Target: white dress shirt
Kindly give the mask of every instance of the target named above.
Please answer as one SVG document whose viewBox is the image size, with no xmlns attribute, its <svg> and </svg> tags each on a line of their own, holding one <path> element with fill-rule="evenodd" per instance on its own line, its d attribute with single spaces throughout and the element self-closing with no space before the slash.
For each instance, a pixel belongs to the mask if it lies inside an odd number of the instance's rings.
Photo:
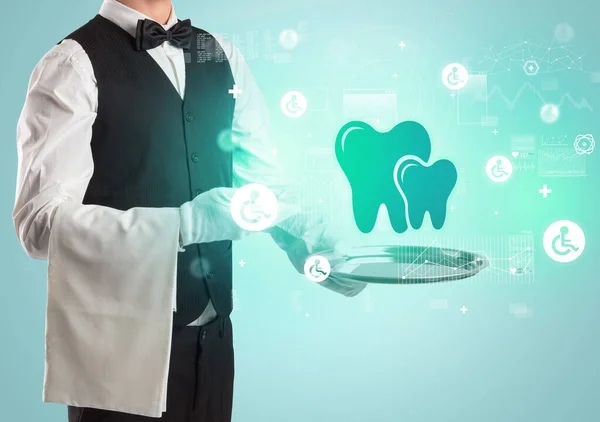
<svg viewBox="0 0 600 422">
<path fill-rule="evenodd" d="M 20 241 L 30 257 L 48 260 L 48 290 L 46 320 L 46 354 L 43 401 L 111 410 L 159 418 L 165 410 L 175 294 L 180 217 L 178 208 L 134 208 L 122 211 L 99 205 L 83 205 L 82 201 L 94 169 L 91 147 L 92 127 L 97 115 L 98 98 L 97 85 L 91 61 L 83 49 L 75 40 L 65 40 L 45 54 L 32 73 L 24 106 L 17 127 L 18 172 L 13 220 Z M 215 35 L 229 61 L 236 85 L 241 91 L 236 100 L 232 129 L 232 141 L 237 147 L 233 156 L 233 187 L 239 187 L 251 183 L 262 183 L 277 192 L 281 217 L 271 235 L 277 244 L 286 251 L 295 267 L 301 271 L 306 252 L 318 247 L 330 248 L 319 230 L 309 230 L 308 219 L 283 217 L 297 215 L 298 197 L 281 168 L 268 135 L 268 112 L 262 96 L 240 52 L 227 40 Z M 185 59 L 182 50 L 167 42 L 148 51 L 183 97 L 185 90 Z M 99 13 L 135 36 L 137 22 L 146 16 L 113 0 L 104 0 Z M 320 285 L 349 297 L 362 289 L 361 285 L 333 280 L 333 275 Z M 210 303 L 195 324 L 202 324 L 215 317 L 214 306 Z M 173 8 L 165 30 L 178 21 Z"/>
<path fill-rule="evenodd" d="M 32 73 L 24 106 L 17 127 L 18 172 L 13 220 L 21 243 L 30 257 L 48 260 L 48 297 L 46 317 L 46 362 L 43 401 L 91 407 L 157 417 L 166 409 L 166 391 L 175 298 L 179 227 L 179 213 L 177 208 L 138 208 L 122 211 L 96 205 L 81 205 L 94 168 L 90 144 L 98 103 L 97 83 L 89 57 L 76 41 L 67 39 L 52 48 L 39 62 Z M 216 36 L 229 62 L 236 84 L 241 91 L 236 100 L 232 130 L 232 141 L 239 147 L 234 155 L 233 185 L 238 187 L 250 183 L 261 183 L 272 188 L 287 185 L 268 136 L 268 113 L 262 96 L 241 54 L 229 41 Z M 183 50 L 166 42 L 148 52 L 160 66 L 183 98 L 185 90 L 185 61 Z M 135 36 L 137 21 L 148 17 L 114 0 L 104 0 L 99 13 Z M 214 306 L 210 303 L 195 324 L 202 324 L 215 317 Z M 168 29 L 178 21 L 173 9 L 164 29 Z"/>
<path fill-rule="evenodd" d="M 15 205 L 13 217 L 21 240 L 28 254 L 34 258 L 47 259 L 51 217 L 60 203 L 65 200 L 81 202 L 93 173 L 93 161 L 90 146 L 93 124 L 96 117 L 98 96 L 96 81 L 92 65 L 85 51 L 75 40 L 67 39 L 55 47 L 41 59 L 32 74 L 27 97 L 17 128 L 19 155 L 19 172 Z M 236 85 L 243 90 L 236 100 L 232 130 L 232 141 L 244 146 L 246 153 L 234 154 L 233 169 L 235 187 L 265 179 L 269 171 L 280 174 L 273 146 L 268 141 L 268 112 L 261 94 L 242 55 L 227 39 L 214 35 L 222 47 L 230 64 Z M 165 41 L 161 46 L 148 50 L 183 98 L 185 90 L 185 60 L 183 50 Z M 149 17 L 114 0 L 105 0 L 98 14 L 115 23 L 135 37 L 137 21 Z M 216 313 L 211 300 L 202 315 L 189 325 L 202 325 L 215 318 Z M 169 20 L 163 27 L 168 29 L 178 22 L 173 8 Z M 273 176 L 270 181 L 281 183 L 279 177 Z M 256 159 L 247 160 L 248 154 L 252 154 Z"/>
</svg>

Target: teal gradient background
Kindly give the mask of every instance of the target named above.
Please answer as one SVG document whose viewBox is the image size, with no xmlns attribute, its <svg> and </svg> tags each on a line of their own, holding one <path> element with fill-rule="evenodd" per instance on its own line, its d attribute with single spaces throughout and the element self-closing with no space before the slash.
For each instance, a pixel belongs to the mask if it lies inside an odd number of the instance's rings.
<svg viewBox="0 0 600 422">
<path fill-rule="evenodd" d="M 265 235 L 255 235 L 234 245 L 234 263 L 242 259 L 248 264 L 235 267 L 234 339 L 236 348 L 235 422 L 556 422 L 600 420 L 600 359 L 600 284 L 598 280 L 598 153 L 589 156 L 587 177 L 548 179 L 516 172 L 506 184 L 493 184 L 485 177 L 484 162 L 494 154 L 509 154 L 508 133 L 523 133 L 574 136 L 579 133 L 600 133 L 595 113 L 566 108 L 552 128 L 539 122 L 539 103 L 525 101 L 512 111 L 498 109 L 498 136 L 491 133 L 494 127 L 457 126 L 454 102 L 438 77 L 445 64 L 483 56 L 490 46 L 501 48 L 526 40 L 551 44 L 555 25 L 566 21 L 576 30 L 570 49 L 582 52 L 585 71 L 600 71 L 597 24 L 600 6 L 592 0 L 566 2 L 465 0 L 409 2 L 397 1 L 342 2 L 337 0 L 174 2 L 178 15 L 209 31 L 224 33 L 271 30 L 273 35 L 304 20 L 309 23 L 308 38 L 294 50 L 291 64 L 274 64 L 259 60 L 248 60 L 270 106 L 278 150 L 292 172 L 302 173 L 305 147 L 331 147 L 343 120 L 340 112 L 342 88 L 397 88 L 400 99 L 399 120 L 416 119 L 429 130 L 433 147 L 432 159 L 447 158 L 466 171 L 467 192 L 454 198 L 456 208 L 439 234 L 446 236 L 495 236 L 532 231 L 535 242 L 535 282 L 499 282 L 486 272 L 464 282 L 418 286 L 372 286 L 351 300 L 312 284 L 297 273 L 277 246 Z M 60 0 L 44 2 L 27 0 L 4 4 L 4 39 L 0 83 L 0 165 L 1 248 L 3 292 L 0 296 L 0 375 L 0 421 L 66 421 L 65 406 L 41 403 L 43 372 L 46 262 L 30 260 L 18 243 L 11 220 L 16 174 L 15 129 L 32 69 L 47 50 L 98 12 L 101 3 Z M 586 250 L 578 260 L 569 264 L 554 263 L 545 255 L 540 241 L 545 228 L 559 218 L 576 221 L 586 233 Z M 279 110 L 279 97 L 285 92 L 296 87 L 328 87 L 330 111 L 293 121 L 284 119 Z M 589 72 L 567 71 L 558 73 L 560 92 L 570 91 L 574 98 L 586 97 L 592 106 L 600 107 L 600 84 L 591 82 Z M 385 240 L 411 243 L 436 236 L 426 219 L 422 233 L 362 235 L 355 227 L 345 227 L 347 239 L 360 245 Z M 525 78 L 501 73 L 492 82 L 514 94 Z M 513 303 L 525 303 L 530 311 L 524 319 L 508 312 Z M 544 182 L 552 185 L 553 194 L 544 200 L 537 192 Z M 434 310 L 430 305 L 435 298 L 444 298 L 448 309 Z M 401 76 L 395 81 L 385 79 L 395 71 Z M 345 204 L 340 204 L 342 214 L 352 212 Z M 401 39 L 407 46 L 402 52 L 396 46 Z"/>
</svg>

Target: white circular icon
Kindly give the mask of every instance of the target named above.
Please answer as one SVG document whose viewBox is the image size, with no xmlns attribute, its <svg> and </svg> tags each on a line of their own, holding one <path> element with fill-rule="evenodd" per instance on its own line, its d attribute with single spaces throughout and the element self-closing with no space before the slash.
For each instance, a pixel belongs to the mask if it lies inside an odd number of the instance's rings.
<svg viewBox="0 0 600 422">
<path fill-rule="evenodd" d="M 503 156 L 494 156 L 487 161 L 486 168 L 486 172 L 488 176 L 492 181 L 500 183 L 504 182 L 511 176 L 513 168 L 512 164 L 508 158 Z"/>
<path fill-rule="evenodd" d="M 284 49 L 291 50 L 297 45 L 299 40 L 299 36 L 297 32 L 291 29 L 286 29 L 281 32 L 279 36 L 279 43 Z"/>
<path fill-rule="evenodd" d="M 249 184 L 238 189 L 231 200 L 230 211 L 233 219 L 242 229 L 250 231 L 260 231 L 271 227 L 277 216 L 278 210 L 278 204 L 277 199 L 273 192 L 268 188 L 260 184 Z"/>
<path fill-rule="evenodd" d="M 234 143 L 234 135 L 232 129 L 225 129 L 220 131 L 217 137 L 217 145 L 222 151 L 229 152 L 233 150 L 235 146 Z"/>
<path fill-rule="evenodd" d="M 466 68 L 462 65 L 458 63 L 451 63 L 446 66 L 443 70 L 441 75 L 442 81 L 447 88 L 451 90 L 459 90 L 463 88 L 467 83 L 468 79 L 468 72 Z"/>
<path fill-rule="evenodd" d="M 545 232 L 543 238 L 543 244 L 545 251 L 550 258 L 557 262 L 565 263 L 573 261 L 581 255 L 585 247 L 585 236 L 583 231 L 576 223 L 566 220 L 561 220 L 555 222 L 548 227 Z"/>
<path fill-rule="evenodd" d="M 282 97 L 280 103 L 280 107 L 283 113 L 287 116 L 291 118 L 298 118 L 304 114 L 307 108 L 307 99 L 301 92 L 297 91 L 289 91 Z"/>
<path fill-rule="evenodd" d="M 329 275 L 331 271 L 331 267 L 328 260 L 322 256 L 318 255 L 313 255 L 306 260 L 304 267 L 304 272 L 306 276 L 310 281 L 317 282 L 321 282 L 325 280 Z"/>
<path fill-rule="evenodd" d="M 543 122 L 548 123 L 546 124 L 551 124 L 557 121 L 559 117 L 560 113 L 559 107 L 554 104 L 548 103 L 542 106 L 540 110 L 540 116 Z"/>
<path fill-rule="evenodd" d="M 555 39 L 560 43 L 567 43 L 571 41 L 575 35 L 574 30 L 570 24 L 566 23 L 560 23 L 555 27 L 554 34 Z"/>
</svg>

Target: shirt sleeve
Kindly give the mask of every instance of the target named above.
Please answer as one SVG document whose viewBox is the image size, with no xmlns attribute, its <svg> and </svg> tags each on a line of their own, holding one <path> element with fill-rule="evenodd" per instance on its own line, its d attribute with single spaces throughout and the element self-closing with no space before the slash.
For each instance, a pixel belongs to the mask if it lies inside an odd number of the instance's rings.
<svg viewBox="0 0 600 422">
<path fill-rule="evenodd" d="M 298 235 L 305 228 L 298 218 L 301 213 L 301 192 L 299 184 L 291 178 L 289 173 L 285 171 L 277 155 L 278 151 L 277 143 L 273 141 L 270 135 L 270 122 L 268 109 L 263 96 L 241 52 L 229 41 L 219 36 L 215 36 L 224 50 L 231 68 L 235 83 L 241 91 L 236 100 L 231 135 L 231 143 L 233 147 L 233 187 L 240 187 L 252 183 L 258 183 L 267 187 L 274 193 L 278 200 L 278 216 L 274 224 L 277 228 L 297 229 L 291 234 Z M 267 230 L 279 246 L 283 247 L 289 239 L 277 230 Z"/>
<path fill-rule="evenodd" d="M 96 117 L 96 103 L 97 94 L 95 80 L 86 74 L 75 41 L 68 40 L 55 47 L 43 57 L 32 72 L 25 101 L 17 126 L 17 143 L 18 169 L 13 221 L 20 241 L 29 256 L 38 259 L 47 259 L 49 235 L 53 217 L 58 205 L 66 201 L 81 203 L 94 169 L 90 145 L 93 124 Z"/>
<path fill-rule="evenodd" d="M 72 240 L 81 245 L 81 253 L 85 255 L 87 246 L 94 247 L 95 243 L 90 240 L 92 234 L 112 233 L 110 244 L 113 249 L 135 260 L 135 253 L 144 254 L 131 247 L 130 239 L 137 238 L 137 243 L 156 242 L 177 237 L 177 233 L 172 233 L 174 226 L 179 232 L 179 221 L 164 223 L 164 230 L 149 231 L 144 228 L 154 223 L 157 215 L 178 219 L 178 209 L 155 211 L 151 209 L 120 211 L 97 205 L 82 205 L 83 199 L 94 170 L 94 166 L 91 148 L 92 130 L 97 114 L 97 87 L 92 65 L 83 48 L 75 40 L 65 40 L 47 53 L 35 67 L 30 79 L 24 106 L 17 125 L 18 171 L 13 219 L 15 228 L 20 241 L 29 257 L 47 259 L 53 255 L 49 249 L 50 235 L 58 208 L 63 208 L 63 235 L 68 232 L 71 237 L 80 232 L 80 238 Z M 170 254 L 172 245 L 165 241 L 165 253 Z M 135 224 L 128 223 L 133 216 L 142 220 Z M 131 233 L 125 233 L 117 227 L 130 227 Z M 96 259 L 100 262 L 105 258 L 96 253 Z M 173 253 L 182 249 L 176 244 Z"/>
<path fill-rule="evenodd" d="M 86 53 L 75 40 L 65 40 L 40 60 L 31 76 L 24 105 L 17 128 L 18 171 L 13 221 L 20 240 L 29 257 L 48 260 L 44 382 L 43 401 L 63 404 L 86 403 L 91 407 L 160 414 L 166 407 L 166 391 L 173 316 L 176 302 L 177 237 L 180 221 L 178 208 L 153 208 L 135 207 L 124 211 L 101 205 L 83 204 L 83 199 L 94 170 L 91 148 L 92 126 L 96 118 L 97 89 L 92 66 Z M 140 354 L 144 354 L 143 365 L 138 364 Z M 77 376 L 64 377 L 66 371 Z"/>
</svg>

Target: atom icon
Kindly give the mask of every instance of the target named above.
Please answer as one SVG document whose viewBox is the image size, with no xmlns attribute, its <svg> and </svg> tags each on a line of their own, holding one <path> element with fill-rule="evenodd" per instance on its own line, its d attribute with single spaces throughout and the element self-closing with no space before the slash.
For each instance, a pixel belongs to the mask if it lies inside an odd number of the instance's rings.
<svg viewBox="0 0 600 422">
<path fill-rule="evenodd" d="M 590 155 L 594 151 L 595 145 L 594 137 L 590 134 L 586 134 L 584 135 L 577 135 L 574 144 L 575 150 L 577 154 L 581 155 L 586 154 Z"/>
</svg>

